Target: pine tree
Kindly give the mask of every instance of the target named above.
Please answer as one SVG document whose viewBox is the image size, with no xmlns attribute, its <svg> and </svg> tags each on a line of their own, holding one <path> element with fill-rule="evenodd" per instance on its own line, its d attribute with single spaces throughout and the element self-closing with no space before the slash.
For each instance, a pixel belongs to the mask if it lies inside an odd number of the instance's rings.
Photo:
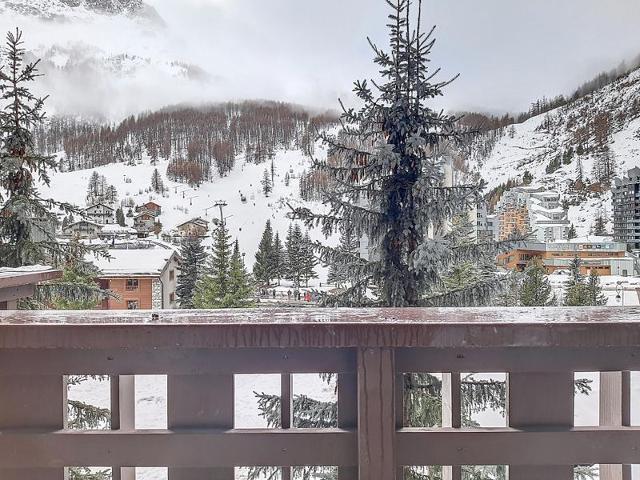
<svg viewBox="0 0 640 480">
<path fill-rule="evenodd" d="M 531 265 L 525 272 L 525 278 L 520 288 L 519 297 L 522 306 L 552 306 L 556 304 L 556 299 L 548 280 L 544 268 L 540 265 Z"/>
<path fill-rule="evenodd" d="M 239 249 L 239 244 L 237 239 L 234 244 L 234 249 L 230 260 L 229 281 L 229 290 L 223 302 L 223 308 L 240 308 L 252 306 L 253 302 L 250 297 L 252 292 L 250 279 L 245 267 L 243 259 Z"/>
<path fill-rule="evenodd" d="M 207 258 L 207 256 L 200 237 L 192 237 L 183 240 L 180 251 L 180 264 L 179 269 L 180 273 L 177 279 L 176 294 L 180 308 L 187 309 L 194 308 L 193 298 Z"/>
<path fill-rule="evenodd" d="M 196 290 L 193 300 L 194 307 L 203 309 L 212 308 L 222 308 L 225 304 L 225 299 L 229 292 L 230 288 L 230 281 L 229 276 L 231 256 L 231 249 L 232 245 L 225 222 L 220 222 L 213 234 L 214 240 L 213 250 L 207 261 L 204 273 L 197 283 Z"/>
<path fill-rule="evenodd" d="M 40 196 L 35 183 L 37 179 L 46 185 L 50 185 L 50 172 L 57 170 L 57 162 L 54 156 L 45 156 L 37 153 L 32 131 L 44 120 L 44 99 L 35 97 L 28 89 L 28 85 L 36 79 L 38 62 L 25 64 L 22 31 L 7 34 L 7 40 L 4 52 L 4 69 L 0 70 L 0 90 L 2 105 L 0 112 L 0 219 L 0 266 L 16 267 L 41 263 L 49 263 L 55 266 L 63 264 L 65 259 L 69 257 L 69 244 L 59 244 L 55 238 L 55 226 L 57 219 L 50 209 L 56 208 L 64 213 L 79 212 L 73 206 Z"/>
<path fill-rule="evenodd" d="M 574 224 L 571 224 L 570 228 L 567 235 L 568 240 L 571 240 L 577 238 L 577 233 Z"/>
<path fill-rule="evenodd" d="M 319 263 L 314 253 L 313 244 L 307 230 L 303 238 L 301 248 L 301 275 L 305 282 L 305 284 L 308 288 L 309 280 L 318 277 L 315 268 Z"/>
<path fill-rule="evenodd" d="M 587 289 L 589 300 L 589 306 L 603 306 L 607 304 L 607 299 L 604 294 L 603 294 L 599 276 L 596 270 L 592 268 L 589 276 L 587 282 Z"/>
<path fill-rule="evenodd" d="M 270 220 L 267 220 L 258 249 L 255 256 L 255 262 L 253 268 L 253 273 L 256 280 L 260 285 L 268 286 L 272 279 L 276 277 L 276 273 L 274 267 L 274 245 L 273 232 L 271 226 Z"/>
<path fill-rule="evenodd" d="M 480 185 L 446 187 L 443 163 L 446 141 L 454 141 L 463 135 L 457 129 L 456 118 L 434 110 L 427 105 L 428 101 L 441 95 L 449 81 L 432 83 L 433 75 L 429 70 L 429 57 L 433 46 L 432 31 L 426 34 L 420 30 L 421 1 L 418 1 L 417 30 L 412 29 L 411 2 L 404 0 L 390 1 L 390 52 L 386 52 L 371 43 L 379 69 L 382 80 L 370 83 L 366 81 L 356 81 L 354 91 L 363 104 L 359 110 L 343 108 L 342 121 L 343 129 L 340 134 L 323 133 L 320 138 L 328 149 L 328 160 L 314 162 L 315 169 L 325 174 L 336 187 L 324 193 L 324 203 L 330 207 L 328 212 L 316 213 L 307 208 L 296 208 L 295 213 L 310 227 L 319 225 L 325 235 L 335 233 L 343 223 L 351 225 L 359 237 L 367 236 L 376 253 L 375 258 L 353 261 L 341 258 L 340 250 L 315 243 L 323 264 L 346 263 L 358 278 L 352 288 L 340 295 L 346 299 L 356 290 L 370 285 L 378 287 L 377 305 L 400 307 L 422 305 L 426 296 L 432 296 L 441 283 L 441 274 L 453 262 L 463 257 L 474 258 L 481 246 L 456 250 L 440 238 L 431 239 L 428 235 L 430 225 L 438 230 L 457 214 L 462 214 L 478 201 Z M 473 293 L 476 285 L 471 285 L 456 294 L 456 299 L 472 303 L 481 296 Z M 477 286 L 486 292 L 488 284 Z"/>
<path fill-rule="evenodd" d="M 273 250 L 272 254 L 273 262 L 273 270 L 274 278 L 277 279 L 279 285 L 282 278 L 286 277 L 286 254 L 278 233 L 276 232 L 273 243 Z"/>
<path fill-rule="evenodd" d="M 116 220 L 117 224 L 123 227 L 127 226 L 126 225 L 125 216 L 121 206 L 116 211 Z"/>
<path fill-rule="evenodd" d="M 303 240 L 304 240 L 301 227 L 297 224 L 293 225 L 290 225 L 285 243 L 287 259 L 286 272 L 286 278 L 294 283 L 294 287 L 300 287 L 303 274 L 303 258 L 304 253 Z"/>
<path fill-rule="evenodd" d="M 606 221 L 603 214 L 601 210 L 599 210 L 592 229 L 594 235 L 599 236 L 607 236 L 606 225 Z"/>
<path fill-rule="evenodd" d="M 349 225 L 342 225 L 340 228 L 340 240 L 339 249 L 342 256 L 357 259 L 360 257 L 359 252 L 359 240 L 354 231 Z M 339 287 L 350 284 L 357 280 L 351 273 L 346 266 L 346 262 L 333 262 L 329 267 L 328 278 L 328 282 Z"/>
<path fill-rule="evenodd" d="M 154 192 L 159 193 L 163 193 L 164 191 L 164 184 L 161 175 L 158 170 L 159 169 L 155 168 L 152 174 L 151 183 L 151 187 Z"/>
<path fill-rule="evenodd" d="M 263 174 L 263 178 L 261 182 L 262 186 L 263 194 L 267 197 L 269 196 L 272 191 L 273 187 L 273 186 L 269 172 L 266 168 Z"/>
<path fill-rule="evenodd" d="M 574 257 L 570 265 L 570 277 L 565 286 L 564 306 L 586 306 L 590 304 L 590 293 L 586 284 L 584 276 L 581 271 L 582 267 L 582 262 L 578 257 Z"/>
</svg>

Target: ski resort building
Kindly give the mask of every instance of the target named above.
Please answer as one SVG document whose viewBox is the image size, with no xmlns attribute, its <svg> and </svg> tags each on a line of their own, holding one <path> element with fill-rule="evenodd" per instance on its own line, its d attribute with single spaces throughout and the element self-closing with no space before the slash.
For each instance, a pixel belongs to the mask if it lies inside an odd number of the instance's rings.
<svg viewBox="0 0 640 480">
<path fill-rule="evenodd" d="M 85 239 L 94 239 L 98 237 L 104 225 L 88 220 L 82 220 L 68 225 L 61 230 L 64 238 Z"/>
<path fill-rule="evenodd" d="M 559 194 L 542 188 L 517 187 L 504 193 L 496 207 L 498 226 L 498 240 L 506 240 L 512 236 L 528 234 L 532 241 L 543 242 L 553 242 L 567 239 L 570 225 L 567 213 L 562 207 Z"/>
<path fill-rule="evenodd" d="M 530 243 L 498 256 L 498 264 L 507 269 L 521 272 L 534 263 L 539 263 L 543 265 L 548 274 L 561 270 L 569 270 L 572 261 L 577 257 L 582 261 L 582 273 L 587 275 L 594 269 L 600 276 L 607 275 L 632 276 L 640 273 L 640 266 L 639 259 L 627 252 L 626 244 L 611 242 L 575 242 Z"/>
<path fill-rule="evenodd" d="M 640 251 L 640 168 L 636 167 L 628 171 L 627 175 L 622 178 L 618 178 L 614 180 L 614 187 L 612 188 L 614 221 L 614 237 L 616 241 L 623 242 L 627 244 L 633 250 Z"/>
<path fill-rule="evenodd" d="M 203 219 L 198 217 L 188 221 L 176 227 L 177 231 L 181 237 L 203 237 L 207 236 L 209 229 L 209 222 Z"/>
<path fill-rule="evenodd" d="M 160 205 L 152 201 L 150 201 L 138 207 L 136 207 L 136 212 L 145 212 L 143 211 L 149 212 L 155 215 L 156 216 L 158 216 L 162 214 L 162 209 Z"/>
<path fill-rule="evenodd" d="M 98 279 L 101 288 L 112 291 L 117 298 L 110 298 L 103 301 L 101 308 L 105 310 L 169 309 L 177 307 L 175 290 L 176 291 L 178 271 L 178 257 L 175 250 L 163 244 L 150 243 L 138 245 L 121 244 L 109 249 L 109 258 L 103 258 L 93 259 L 93 263 L 100 269 L 101 273 Z"/>
<path fill-rule="evenodd" d="M 477 227 L 476 229 L 478 241 L 489 240 L 497 240 L 499 236 L 499 220 L 497 215 L 493 214 L 489 214 L 487 205 L 483 203 L 478 205 L 477 210 Z"/>
<path fill-rule="evenodd" d="M 102 203 L 98 203 L 87 207 L 84 211 L 85 218 L 93 222 L 104 225 L 116 223 L 115 218 L 115 212 L 113 208 L 108 205 Z"/>
</svg>

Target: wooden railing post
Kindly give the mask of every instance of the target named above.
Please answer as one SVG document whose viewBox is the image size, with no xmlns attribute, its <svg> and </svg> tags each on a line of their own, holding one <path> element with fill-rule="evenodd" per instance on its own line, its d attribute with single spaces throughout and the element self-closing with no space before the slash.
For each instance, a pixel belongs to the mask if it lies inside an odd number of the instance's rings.
<svg viewBox="0 0 640 480">
<path fill-rule="evenodd" d="M 442 373 L 442 427 L 457 428 L 461 428 L 461 380 L 460 373 Z M 443 466 L 443 480 L 461 480 L 461 466 L 456 465 L 454 466 Z"/>
<path fill-rule="evenodd" d="M 390 348 L 366 348 L 358 350 L 358 430 L 359 480 L 394 480 L 397 475 L 395 444 L 396 432 L 395 389 L 396 372 L 395 367 L 395 351 Z"/>
<path fill-rule="evenodd" d="M 338 427 L 345 429 L 356 429 L 358 421 L 358 391 L 357 374 L 338 374 L 337 386 L 338 392 Z M 358 476 L 358 471 L 357 467 L 339 467 L 338 474 L 339 480 L 357 480 Z"/>
<path fill-rule="evenodd" d="M 630 372 L 625 371 L 623 372 L 600 372 L 600 379 L 599 426 L 604 427 L 630 426 L 631 405 L 630 380 Z M 631 465 L 600 465 L 600 480 L 631 480 Z"/>
<path fill-rule="evenodd" d="M 281 429 L 289 429 L 292 427 L 293 419 L 293 395 L 292 374 L 281 374 L 281 407 L 280 411 L 281 421 Z M 290 466 L 282 466 L 282 480 L 291 480 L 292 476 L 292 470 Z"/>
<path fill-rule="evenodd" d="M 130 431 L 135 430 L 135 375 L 110 376 L 111 388 L 111 430 L 126 430 Z M 112 480 L 135 480 L 136 476 L 135 467 L 124 467 L 114 466 L 112 472 Z"/>
<path fill-rule="evenodd" d="M 509 373 L 508 378 L 508 398 L 507 402 L 509 426 L 515 428 L 542 427 L 572 427 L 574 419 L 574 377 L 572 372 L 564 373 Z M 544 466 L 510 465 L 509 470 L 509 480 L 574 480 L 573 465 L 556 465 Z"/>
<path fill-rule="evenodd" d="M 66 383 L 62 376 L 25 375 L 21 376 L 0 376 L 0 430 L 11 430 L 34 429 L 46 431 L 55 431 L 63 429 L 65 424 L 67 399 Z M 64 480 L 64 468 L 14 469 L 6 469 L 0 468 L 0 480 Z"/>
<path fill-rule="evenodd" d="M 169 375 L 167 379 L 167 412 L 169 429 L 196 429 L 200 428 L 221 429 L 232 429 L 234 425 L 234 375 Z M 234 480 L 234 468 L 213 468 L 209 469 L 191 468 L 169 468 L 169 480 Z"/>
</svg>

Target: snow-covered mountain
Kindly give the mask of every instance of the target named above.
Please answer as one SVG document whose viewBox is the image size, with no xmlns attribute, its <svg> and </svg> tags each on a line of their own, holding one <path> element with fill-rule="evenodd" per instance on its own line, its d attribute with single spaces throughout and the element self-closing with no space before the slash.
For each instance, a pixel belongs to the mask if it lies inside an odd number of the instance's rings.
<svg viewBox="0 0 640 480">
<path fill-rule="evenodd" d="M 140 0 L 5 0 L 0 6 L 0 15 L 13 14 L 35 17 L 46 20 L 76 20 L 89 19 L 93 15 L 106 15 L 110 16 L 121 15 L 147 20 L 162 25 L 162 20 L 157 13 L 154 8 Z"/>
<path fill-rule="evenodd" d="M 569 216 L 581 235 L 587 234 L 597 211 L 601 210 L 607 216 L 611 215 L 611 198 L 608 184 L 597 184 L 593 166 L 608 152 L 615 160 L 616 173 L 622 174 L 631 168 L 640 166 L 640 69 L 635 71 L 602 88 L 571 103 L 518 124 L 504 128 L 494 137 L 495 144 L 488 148 L 489 154 L 475 154 L 471 162 L 472 168 L 479 173 L 491 189 L 512 180 L 522 181 L 524 174 L 528 171 L 533 177 L 532 185 L 545 187 L 560 192 L 570 205 Z M 580 164 L 586 188 L 580 192 L 571 187 L 577 178 Z"/>
</svg>

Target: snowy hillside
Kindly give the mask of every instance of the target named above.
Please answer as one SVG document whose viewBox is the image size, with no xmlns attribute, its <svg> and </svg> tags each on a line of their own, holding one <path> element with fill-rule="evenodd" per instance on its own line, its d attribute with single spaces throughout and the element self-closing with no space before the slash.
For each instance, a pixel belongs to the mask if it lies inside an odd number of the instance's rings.
<svg viewBox="0 0 640 480">
<path fill-rule="evenodd" d="M 239 240 L 241 249 L 246 255 L 246 264 L 251 268 L 266 221 L 270 219 L 273 227 L 284 241 L 290 222 L 287 216 L 290 210 L 288 204 L 296 205 L 299 201 L 299 177 L 310 165 L 310 159 L 298 150 L 277 151 L 274 161 L 275 169 L 274 191 L 267 197 L 263 194 L 261 182 L 265 170 L 271 165 L 247 163 L 242 159 L 237 159 L 235 168 L 225 177 L 218 177 L 196 189 L 182 183 L 173 182 L 166 178 L 167 161 L 159 161 L 155 168 L 147 157 L 141 164 L 131 166 L 120 163 L 107 165 L 93 169 L 54 174 L 49 188 L 42 187 L 41 191 L 44 196 L 51 196 L 60 201 L 70 202 L 84 208 L 89 178 L 94 171 L 106 177 L 107 183 L 116 187 L 121 201 L 131 197 L 137 206 L 152 200 L 161 205 L 162 213 L 158 218 L 162 225 L 163 231 L 168 232 L 191 218 L 200 217 L 210 222 L 219 216 L 219 210 L 213 206 L 218 201 L 223 200 L 229 205 L 224 209 L 230 234 Z M 167 191 L 164 195 L 144 192 L 150 188 L 152 173 L 156 167 L 161 174 Z M 310 234 L 314 239 L 325 240 L 317 229 Z M 289 185 L 285 185 L 285 176 L 288 172 L 290 179 Z M 126 218 L 131 226 L 133 218 Z M 242 201 L 241 194 L 246 198 L 246 202 Z"/>
<path fill-rule="evenodd" d="M 617 173 L 623 173 L 630 168 L 640 166 L 640 69 L 603 88 L 574 102 L 511 127 L 504 128 L 488 156 L 476 158 L 472 167 L 487 181 L 489 190 L 511 180 L 521 180 L 526 170 L 533 174 L 533 185 L 546 187 L 564 194 L 566 199 L 580 204 L 570 207 L 569 217 L 578 229 L 578 235 L 586 235 L 599 208 L 610 217 L 611 211 L 610 192 L 605 184 L 603 194 L 592 192 L 577 196 L 571 188 L 572 182 L 576 180 L 579 161 L 582 166 L 586 186 L 595 183 L 594 165 L 607 149 L 615 160 Z M 554 161 L 558 162 L 558 169 L 549 173 L 549 164 Z"/>
</svg>

